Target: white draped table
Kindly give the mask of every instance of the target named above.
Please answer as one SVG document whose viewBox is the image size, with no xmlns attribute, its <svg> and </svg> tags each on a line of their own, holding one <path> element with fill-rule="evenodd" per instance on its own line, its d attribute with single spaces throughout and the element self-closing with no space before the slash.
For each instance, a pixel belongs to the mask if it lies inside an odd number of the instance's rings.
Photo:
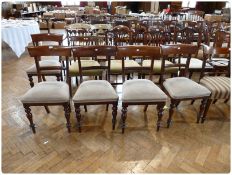
<svg viewBox="0 0 232 175">
<path fill-rule="evenodd" d="M 25 50 L 25 49 L 32 40 L 31 39 L 31 34 L 33 34 L 40 33 L 39 26 L 37 22 L 33 20 L 2 20 L 1 23 L 1 36 L 3 41 L 5 42 L 10 46 L 17 56 L 18 57 L 22 56 L 21 55 Z"/>
</svg>

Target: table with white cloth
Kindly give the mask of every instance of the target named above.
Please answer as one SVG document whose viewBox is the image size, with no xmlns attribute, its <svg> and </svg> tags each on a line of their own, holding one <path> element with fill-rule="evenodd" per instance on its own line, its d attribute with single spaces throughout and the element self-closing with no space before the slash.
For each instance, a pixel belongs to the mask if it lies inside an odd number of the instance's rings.
<svg viewBox="0 0 232 175">
<path fill-rule="evenodd" d="M 1 33 L 2 41 L 6 42 L 12 49 L 19 58 L 21 55 L 25 50 L 25 49 L 32 40 L 31 39 L 31 34 L 41 33 L 40 32 L 38 23 L 34 20 L 2 20 L 1 23 Z"/>
</svg>

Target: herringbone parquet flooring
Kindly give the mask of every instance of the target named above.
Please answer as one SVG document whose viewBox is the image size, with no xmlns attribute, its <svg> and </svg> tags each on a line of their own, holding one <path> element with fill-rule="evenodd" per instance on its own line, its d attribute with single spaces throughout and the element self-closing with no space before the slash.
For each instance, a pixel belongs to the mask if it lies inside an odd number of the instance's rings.
<svg viewBox="0 0 232 175">
<path fill-rule="evenodd" d="M 162 129 L 157 133 L 154 127 L 157 119 L 156 109 L 155 106 L 149 106 L 147 113 L 143 113 L 143 106 L 132 106 L 128 108 L 127 128 L 123 136 L 119 127 L 119 122 L 121 106 L 119 105 L 117 120 L 117 130 L 111 131 L 111 110 L 105 112 L 105 106 L 89 106 L 86 114 L 82 108 L 83 122 L 83 130 L 81 134 L 77 132 L 73 106 L 71 115 L 72 133 L 68 133 L 65 126 L 65 120 L 62 107 L 50 107 L 51 113 L 47 115 L 43 107 L 32 107 L 32 112 L 34 116 L 34 121 L 37 126 L 37 133 L 33 134 L 28 125 L 28 121 L 25 115 L 24 110 L 18 98 L 30 88 L 25 71 L 33 62 L 26 52 L 20 59 L 16 58 L 10 49 L 3 48 L 2 71 L 2 172 L 7 173 L 97 173 L 226 173 L 230 172 L 230 105 L 219 102 L 211 106 L 206 120 L 204 124 L 196 124 L 196 115 L 199 108 L 199 101 L 192 105 L 188 102 L 180 104 L 179 108 L 175 112 L 173 117 L 174 121 L 172 127 L 168 129 L 164 126 L 168 115 L 167 109 L 164 113 Z M 117 86 L 117 91 L 120 96 L 121 93 L 121 86 Z"/>
</svg>

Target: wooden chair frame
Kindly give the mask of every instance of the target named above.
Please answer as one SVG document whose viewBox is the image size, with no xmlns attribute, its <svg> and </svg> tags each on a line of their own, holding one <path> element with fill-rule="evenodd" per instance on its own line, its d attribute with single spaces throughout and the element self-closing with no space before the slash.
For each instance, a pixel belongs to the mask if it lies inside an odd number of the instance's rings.
<svg viewBox="0 0 232 175">
<path fill-rule="evenodd" d="M 41 70 L 45 70 L 44 69 L 43 67 L 40 67 L 39 62 L 41 56 L 63 56 L 66 58 L 66 62 L 68 62 L 68 60 L 71 55 L 71 48 L 59 46 L 38 46 L 34 47 L 28 47 L 28 51 L 31 57 L 34 57 L 37 70 L 38 80 L 40 83 L 42 80 Z M 23 103 L 24 108 L 26 113 L 26 115 L 30 123 L 30 127 L 32 128 L 33 133 L 36 133 L 35 127 L 35 123 L 34 125 L 30 107 L 33 106 L 44 106 L 46 110 L 47 113 L 50 113 L 50 111 L 48 107 L 47 106 L 64 106 L 65 116 L 67 122 L 66 126 L 68 130 L 68 132 L 71 132 L 70 115 L 71 110 L 70 103 L 71 102 L 66 102 L 64 103 Z M 51 70 L 54 69 L 56 68 L 51 68 Z"/>
<path fill-rule="evenodd" d="M 83 80 L 82 72 L 85 70 L 99 69 L 108 70 L 109 70 L 110 66 L 110 64 L 106 65 L 108 66 L 97 66 L 82 67 L 81 64 L 81 57 L 89 57 L 106 56 L 108 63 L 110 63 L 110 58 L 111 56 L 115 56 L 116 52 L 116 47 L 114 46 L 85 46 L 81 47 L 76 47 L 72 49 L 73 55 L 73 56 L 77 58 L 79 66 L 80 80 L 81 84 Z M 106 104 L 108 109 L 108 105 L 111 104 L 113 105 L 112 110 L 112 129 L 114 130 L 115 128 L 117 112 L 118 98 L 117 100 L 101 102 L 96 102 L 80 103 L 74 102 L 75 111 L 76 113 L 76 117 L 78 125 L 78 129 L 80 133 L 81 131 L 81 119 L 80 106 L 85 106 L 85 109 L 87 105 L 99 105 Z"/>
<path fill-rule="evenodd" d="M 33 45 L 35 46 L 39 46 L 39 43 L 43 41 L 49 41 L 58 43 L 59 46 L 61 46 L 63 41 L 63 35 L 59 34 L 47 33 L 42 33 L 38 34 L 32 34 L 31 36 Z M 62 70 L 61 71 L 61 72 L 57 74 L 58 73 L 43 73 L 42 75 L 43 81 L 46 81 L 45 76 L 53 76 L 57 77 L 57 81 L 63 81 Z M 32 87 L 34 86 L 33 77 L 33 76 L 37 76 L 37 73 L 27 73 L 28 79 L 30 83 L 31 88 Z"/>
<path fill-rule="evenodd" d="M 171 45 L 162 45 L 161 48 L 163 59 L 162 58 L 161 76 L 162 88 L 170 98 L 171 100 L 171 102 L 169 110 L 169 117 L 167 121 L 167 127 L 169 128 L 171 124 L 172 121 L 173 109 L 178 106 L 181 101 L 193 100 L 198 99 L 202 99 L 201 105 L 200 106 L 200 110 L 197 116 L 197 122 L 198 124 L 200 120 L 203 116 L 203 113 L 204 111 L 209 98 L 209 96 L 192 98 L 186 98 L 176 99 L 172 98 L 168 92 L 167 92 L 163 86 L 165 70 L 165 68 L 170 67 L 179 67 L 180 73 L 179 75 L 185 77 L 186 77 L 189 67 L 191 56 L 193 54 L 198 50 L 198 47 L 190 44 L 175 44 Z M 180 62 L 172 65 L 165 65 L 165 60 L 169 59 L 168 58 L 168 55 L 171 55 L 172 53 L 175 57 L 178 56 L 179 58 L 179 60 L 182 55 L 188 55 L 187 58 L 187 60 L 185 64 L 180 64 Z M 182 67 L 185 69 L 180 69 Z"/>
<path fill-rule="evenodd" d="M 132 68 L 134 67 L 126 68 L 124 62 L 124 57 L 140 56 L 143 57 L 150 57 L 151 61 L 151 66 L 147 68 L 143 67 L 141 67 L 140 72 L 143 73 L 144 71 L 149 72 L 149 79 L 152 80 L 153 73 L 154 59 L 156 59 L 160 58 L 160 47 L 148 46 L 118 46 L 117 49 L 117 57 L 122 59 L 123 81 L 124 83 L 125 79 L 125 70 L 134 70 L 134 69 L 138 70 L 138 68 Z M 122 133 L 124 133 L 125 127 L 125 123 L 127 115 L 127 107 L 131 105 L 157 105 L 158 118 L 157 125 L 157 131 L 159 131 L 161 125 L 163 112 L 163 107 L 165 106 L 165 102 L 122 102 L 122 108 L 121 123 Z"/>
</svg>

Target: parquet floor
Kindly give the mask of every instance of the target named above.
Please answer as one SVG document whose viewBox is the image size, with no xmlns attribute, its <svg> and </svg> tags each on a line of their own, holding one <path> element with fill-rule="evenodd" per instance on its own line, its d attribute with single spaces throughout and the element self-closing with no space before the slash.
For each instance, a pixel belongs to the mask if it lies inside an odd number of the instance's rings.
<svg viewBox="0 0 232 175">
<path fill-rule="evenodd" d="M 65 126 L 65 120 L 62 107 L 50 107 L 51 113 L 47 115 L 43 107 L 32 107 L 32 111 L 34 115 L 34 121 L 37 126 L 37 133 L 34 135 L 30 129 L 28 121 L 25 115 L 24 110 L 18 98 L 30 88 L 25 71 L 33 62 L 26 51 L 19 60 L 9 48 L 4 47 L 2 54 L 2 172 L 7 173 L 100 173 L 230 173 L 230 105 L 219 102 L 210 108 L 207 119 L 204 124 L 196 124 L 196 115 L 199 108 L 199 101 L 192 105 L 188 103 L 181 103 L 179 107 L 175 112 L 173 117 L 174 121 L 172 127 L 167 129 L 165 125 L 168 114 L 167 109 L 164 113 L 162 129 L 157 133 L 154 127 L 157 119 L 155 106 L 149 106 L 147 113 L 143 113 L 143 106 L 132 106 L 128 108 L 127 128 L 123 136 L 118 124 L 121 112 L 121 106 L 119 105 L 117 120 L 117 130 L 111 131 L 111 110 L 105 112 L 105 106 L 89 106 L 86 114 L 82 108 L 83 122 L 83 130 L 81 134 L 77 132 L 73 106 L 71 115 L 72 133 L 68 133 Z M 117 91 L 120 96 L 121 93 L 121 86 L 117 86 Z"/>
</svg>

